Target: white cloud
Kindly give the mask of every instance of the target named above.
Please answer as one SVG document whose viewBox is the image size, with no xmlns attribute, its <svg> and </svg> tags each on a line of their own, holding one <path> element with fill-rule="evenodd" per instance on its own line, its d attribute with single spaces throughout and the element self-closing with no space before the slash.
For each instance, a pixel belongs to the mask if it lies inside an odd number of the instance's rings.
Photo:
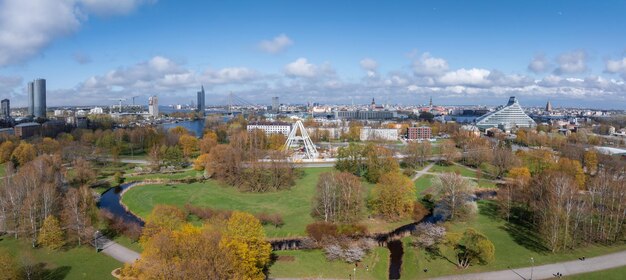
<svg viewBox="0 0 626 280">
<path fill-rule="evenodd" d="M 528 70 L 535 73 L 543 73 L 548 71 L 552 67 L 550 63 L 544 54 L 540 54 L 535 56 L 528 66 Z"/>
<path fill-rule="evenodd" d="M 414 73 L 418 76 L 436 76 L 440 75 L 446 71 L 447 71 L 449 67 L 447 62 L 445 59 L 433 57 L 427 52 L 426 52 L 418 59 L 413 62 L 413 69 Z"/>
<path fill-rule="evenodd" d="M 133 10 L 140 4 L 154 1 L 130 0 L 2 0 L 0 4 L 0 66 L 4 66 L 22 62 L 36 55 L 56 38 L 71 35 L 80 28 L 82 22 L 87 20 L 90 14 L 99 15 L 108 15 L 125 14 Z"/>
<path fill-rule="evenodd" d="M 491 72 L 485 69 L 474 68 L 468 69 L 462 68 L 455 71 L 448 72 L 441 76 L 438 80 L 441 84 L 448 85 L 460 85 L 483 86 L 487 85 L 491 82 L 487 79 Z"/>
<path fill-rule="evenodd" d="M 265 52 L 269 53 L 274 54 L 282 52 L 288 48 L 289 46 L 293 45 L 293 41 L 286 35 L 285 34 L 281 34 L 271 40 L 265 40 L 261 41 L 258 45 L 259 49 Z"/>
<path fill-rule="evenodd" d="M 297 77 L 313 78 L 317 76 L 319 70 L 317 66 L 308 62 L 307 58 L 299 58 L 296 60 L 286 65 L 284 71 L 288 76 Z"/>
<path fill-rule="evenodd" d="M 621 74 L 622 78 L 626 79 L 626 57 L 625 57 L 620 60 L 619 59 L 615 60 L 607 60 L 606 63 L 605 68 L 605 72 L 615 74 Z"/>
<path fill-rule="evenodd" d="M 579 50 L 580 51 L 575 51 L 567 53 L 562 54 L 557 58 L 556 62 L 558 66 L 553 72 L 558 75 L 569 74 L 579 74 L 584 72 L 588 70 L 586 65 L 587 55 L 585 51 Z"/>
<path fill-rule="evenodd" d="M 378 67 L 378 63 L 376 60 L 369 58 L 365 58 L 360 61 L 360 66 L 365 70 L 372 71 L 376 71 Z"/>
</svg>

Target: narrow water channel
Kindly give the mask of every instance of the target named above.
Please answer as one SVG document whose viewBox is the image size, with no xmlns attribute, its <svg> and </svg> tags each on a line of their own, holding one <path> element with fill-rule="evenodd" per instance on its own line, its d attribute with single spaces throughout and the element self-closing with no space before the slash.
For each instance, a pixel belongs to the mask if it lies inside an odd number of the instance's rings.
<svg viewBox="0 0 626 280">
<path fill-rule="evenodd" d="M 144 222 L 136 216 L 129 212 L 122 206 L 121 201 L 121 192 L 126 189 L 132 186 L 134 183 L 126 183 L 128 184 L 123 184 L 119 187 L 114 187 L 104 192 L 101 196 L 99 201 L 97 205 L 98 208 L 107 210 L 107 211 L 111 212 L 114 216 L 122 218 L 126 223 L 136 223 L 143 227 L 144 226 Z"/>
<path fill-rule="evenodd" d="M 387 243 L 387 247 L 390 251 L 389 279 L 393 280 L 400 279 L 402 263 L 403 249 L 403 243 L 399 240 L 394 240 Z"/>
</svg>

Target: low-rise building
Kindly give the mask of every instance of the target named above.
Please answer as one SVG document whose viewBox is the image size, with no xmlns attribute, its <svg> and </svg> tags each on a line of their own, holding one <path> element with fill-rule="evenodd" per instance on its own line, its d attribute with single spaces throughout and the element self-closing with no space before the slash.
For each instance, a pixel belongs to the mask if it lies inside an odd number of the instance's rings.
<svg viewBox="0 0 626 280">
<path fill-rule="evenodd" d="M 282 134 L 286 136 L 287 137 L 291 131 L 292 127 L 292 125 L 288 123 L 276 122 L 272 122 L 274 123 L 251 123 L 247 125 L 247 131 L 250 132 L 256 129 L 259 129 L 264 131 L 266 135 L 277 134 Z"/>
<path fill-rule="evenodd" d="M 370 127 L 366 126 L 361 128 L 360 135 L 360 140 L 363 141 L 377 140 L 392 141 L 398 140 L 398 129 L 374 129 Z"/>
<path fill-rule="evenodd" d="M 419 127 L 409 127 L 407 130 L 407 138 L 410 140 L 421 140 L 428 139 L 432 138 L 432 130 L 430 127 L 426 126 L 421 126 Z"/>
<path fill-rule="evenodd" d="M 23 123 L 19 124 L 14 127 L 14 134 L 18 137 L 22 139 L 24 139 L 35 136 L 39 136 L 41 132 L 41 125 L 38 123 L 33 122 L 29 122 L 27 123 Z"/>
</svg>

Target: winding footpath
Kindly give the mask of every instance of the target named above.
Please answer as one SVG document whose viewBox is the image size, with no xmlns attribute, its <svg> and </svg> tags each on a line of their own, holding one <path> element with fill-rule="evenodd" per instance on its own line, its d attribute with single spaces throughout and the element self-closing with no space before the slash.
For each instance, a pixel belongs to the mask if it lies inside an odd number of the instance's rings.
<svg viewBox="0 0 626 280">
<path fill-rule="evenodd" d="M 140 258 L 140 254 L 113 241 L 105 237 L 100 237 L 101 242 L 103 243 L 101 252 L 123 263 L 131 264 L 135 261 Z"/>
<path fill-rule="evenodd" d="M 626 251 L 622 251 L 616 253 L 585 259 L 584 261 L 578 260 L 557 263 L 537 266 L 512 269 L 480 273 L 447 276 L 432 279 L 439 280 L 471 280 L 475 279 L 488 280 L 509 280 L 531 279 L 532 272 L 532 279 L 546 279 L 555 278 L 557 272 L 565 276 L 597 271 L 626 266 Z"/>
</svg>

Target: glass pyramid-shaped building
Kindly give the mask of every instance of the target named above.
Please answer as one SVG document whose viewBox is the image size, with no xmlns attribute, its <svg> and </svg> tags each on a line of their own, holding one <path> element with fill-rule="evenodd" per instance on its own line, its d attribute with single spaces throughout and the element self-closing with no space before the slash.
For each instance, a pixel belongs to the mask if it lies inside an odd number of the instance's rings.
<svg viewBox="0 0 626 280">
<path fill-rule="evenodd" d="M 495 110 L 480 117 L 476 121 L 476 126 L 481 129 L 485 129 L 502 125 L 506 127 L 533 127 L 537 125 L 523 110 L 514 96 L 511 96 L 506 106 L 500 107 Z"/>
</svg>

